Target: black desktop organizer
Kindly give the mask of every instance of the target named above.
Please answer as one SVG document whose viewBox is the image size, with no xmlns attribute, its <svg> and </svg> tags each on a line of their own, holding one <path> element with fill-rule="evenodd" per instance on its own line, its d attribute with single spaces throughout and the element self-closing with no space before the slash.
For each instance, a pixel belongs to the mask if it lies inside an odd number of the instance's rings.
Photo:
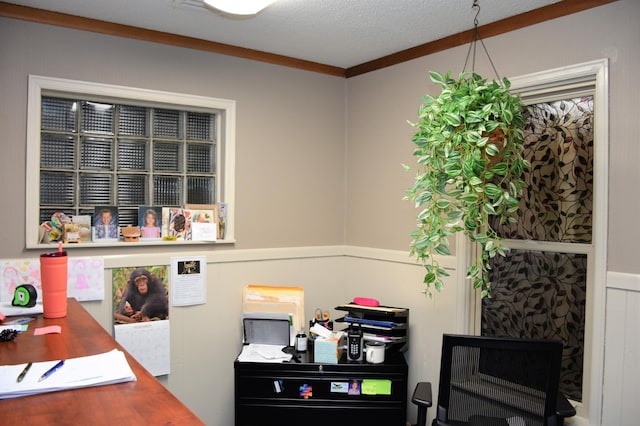
<svg viewBox="0 0 640 426">
<path fill-rule="evenodd" d="M 356 323 L 360 324 L 363 332 L 363 338 L 365 342 L 373 340 L 384 342 L 386 347 L 387 351 L 396 351 L 403 352 L 408 349 L 409 313 L 409 309 L 386 306 L 371 307 L 350 303 L 341 305 L 335 307 L 336 310 L 348 312 L 345 316 L 335 321 L 348 324 Z"/>
</svg>

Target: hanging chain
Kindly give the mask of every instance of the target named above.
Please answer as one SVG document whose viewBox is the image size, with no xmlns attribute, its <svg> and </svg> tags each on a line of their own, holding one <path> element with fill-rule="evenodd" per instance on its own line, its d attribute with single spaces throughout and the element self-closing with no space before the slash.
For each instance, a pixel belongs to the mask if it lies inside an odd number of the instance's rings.
<svg viewBox="0 0 640 426">
<path fill-rule="evenodd" d="M 475 72 L 476 51 L 477 41 L 481 43 L 483 49 L 487 57 L 496 76 L 496 81 L 502 84 L 501 80 L 491 57 L 479 33 L 478 25 L 479 25 L 478 17 L 480 12 L 479 0 L 474 0 L 472 7 L 472 9 L 476 9 L 476 14 L 474 18 L 474 28 L 471 42 L 468 50 L 463 69 L 463 72 L 465 72 L 467 68 L 469 57 L 472 51 L 473 51 L 471 72 Z"/>
</svg>

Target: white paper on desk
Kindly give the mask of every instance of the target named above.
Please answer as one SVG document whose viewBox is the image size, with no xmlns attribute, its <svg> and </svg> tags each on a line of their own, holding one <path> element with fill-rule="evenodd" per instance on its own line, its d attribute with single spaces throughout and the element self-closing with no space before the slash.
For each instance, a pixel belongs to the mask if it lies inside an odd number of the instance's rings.
<svg viewBox="0 0 640 426">
<path fill-rule="evenodd" d="M 40 362 L 35 362 L 27 373 L 22 382 L 18 383 L 16 379 L 24 368 L 25 364 L 0 366 L 0 399 L 5 399 L 56 391 L 79 388 L 135 381 L 136 377 L 130 367 L 123 352 L 114 348 L 112 351 L 96 355 L 67 359 L 62 367 L 43 381 L 37 381 L 45 372 L 56 364 L 59 360 Z"/>
<path fill-rule="evenodd" d="M 35 315 L 43 313 L 43 306 L 41 302 L 37 302 L 35 306 L 31 307 L 18 306 L 14 306 L 9 302 L 0 303 L 0 312 L 7 316 L 30 315 Z"/>
<path fill-rule="evenodd" d="M 282 350 L 285 346 L 262 344 L 247 344 L 249 345 L 244 345 L 241 353 L 238 358 L 238 361 L 243 362 L 262 362 L 279 363 L 291 361 L 292 355 L 285 353 Z"/>
</svg>

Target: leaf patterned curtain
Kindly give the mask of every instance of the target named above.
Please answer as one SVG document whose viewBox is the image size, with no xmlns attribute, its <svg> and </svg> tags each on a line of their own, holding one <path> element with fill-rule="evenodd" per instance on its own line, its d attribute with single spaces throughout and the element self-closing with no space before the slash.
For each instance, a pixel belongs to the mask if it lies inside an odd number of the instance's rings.
<svg viewBox="0 0 640 426">
<path fill-rule="evenodd" d="M 511 250 L 505 257 L 495 256 L 489 276 L 492 283 L 492 297 L 482 299 L 482 315 L 481 334 L 491 336 L 562 340 L 564 344 L 560 389 L 566 396 L 578 401 L 582 400 L 582 378 L 584 349 L 587 255 L 578 254 L 517 250 Z"/>
<path fill-rule="evenodd" d="M 531 168 L 525 174 L 524 179 L 526 183 L 517 216 L 517 223 L 500 225 L 494 222 L 495 228 L 503 238 L 561 242 L 591 243 L 593 188 L 593 96 L 532 105 L 524 116 L 526 124 L 523 156 L 531 163 Z"/>
</svg>

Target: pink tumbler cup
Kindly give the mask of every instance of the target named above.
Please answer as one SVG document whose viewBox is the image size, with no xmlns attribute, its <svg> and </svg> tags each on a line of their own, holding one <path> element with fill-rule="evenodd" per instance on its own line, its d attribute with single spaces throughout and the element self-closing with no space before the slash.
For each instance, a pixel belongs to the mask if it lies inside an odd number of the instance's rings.
<svg viewBox="0 0 640 426">
<path fill-rule="evenodd" d="M 40 267 L 44 318 L 59 318 L 66 317 L 67 313 L 67 266 L 68 262 L 67 251 L 60 251 L 42 254 L 40 257 Z"/>
</svg>

